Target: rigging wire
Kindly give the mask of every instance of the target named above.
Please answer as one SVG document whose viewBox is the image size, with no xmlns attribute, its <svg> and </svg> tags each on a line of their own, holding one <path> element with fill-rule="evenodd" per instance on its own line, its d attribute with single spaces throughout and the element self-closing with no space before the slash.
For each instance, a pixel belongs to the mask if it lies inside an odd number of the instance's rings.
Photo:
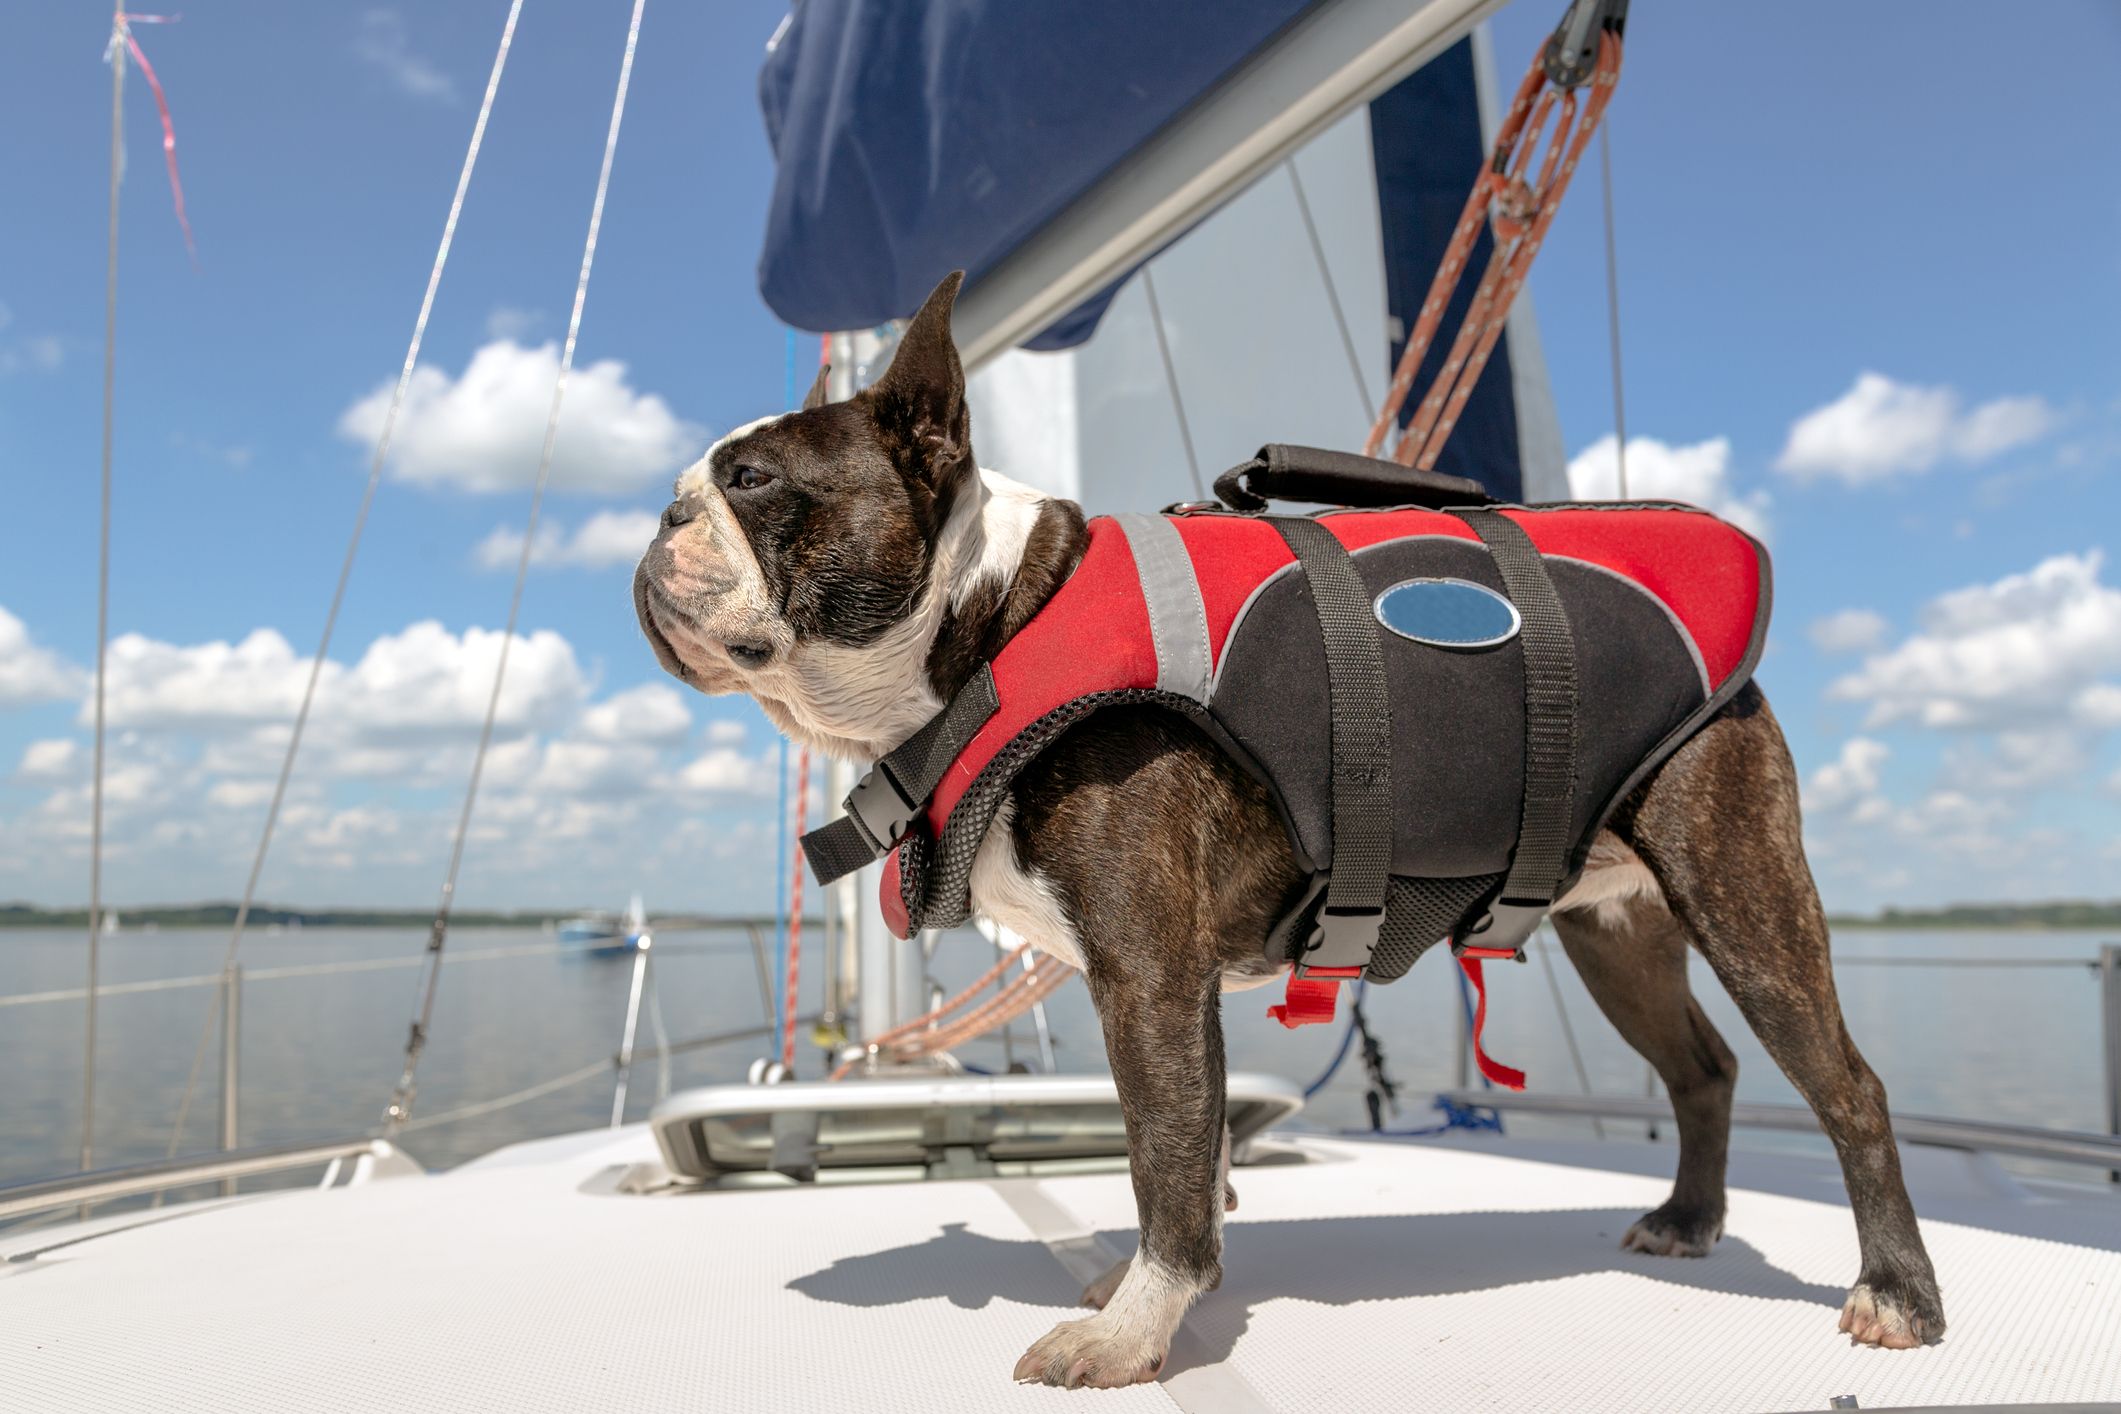
<svg viewBox="0 0 2121 1414">
<path fill-rule="evenodd" d="M 97 619 L 91 806 L 90 889 L 82 1124 L 79 1154 L 82 1171 L 93 1167 L 96 1054 L 98 1046 L 97 986 L 100 963 L 102 844 L 106 735 L 106 689 L 114 407 L 115 351 L 120 191 L 123 168 L 123 97 L 125 50 L 113 42 L 110 59 L 113 74 L 103 375 Z M 121 0 L 114 8 L 114 40 L 126 28 Z"/>
<path fill-rule="evenodd" d="M 1538 953 L 1567 1048 L 1582 1091 L 1586 1096 L 1593 1093 L 1586 1066 L 1559 985 L 1550 947 L 1542 946 L 1532 950 Z M 1602 1140 L 1607 1137 L 1602 1118 L 1594 1115 L 1591 1120 L 1597 1137 Z"/>
<path fill-rule="evenodd" d="M 634 1 L 566 335 L 547 420 L 528 516 L 494 675 L 428 947 L 420 1008 L 408 1034 L 403 1072 L 385 1114 L 386 1135 L 406 1120 L 415 1091 L 416 1073 L 432 1017 L 448 923 L 483 767 L 491 742 L 511 646 L 517 626 L 544 497 L 553 460 L 560 415 L 571 374 L 646 1 Z"/>
<path fill-rule="evenodd" d="M 395 429 L 421 347 L 512 44 L 523 0 L 512 0 L 398 378 L 384 418 L 360 503 L 272 796 L 223 959 L 224 972 L 234 967 L 303 737 Z M 167 1150 L 173 1156 L 179 1147 L 198 1083 L 206 1050 L 218 1018 L 221 997 L 217 989 L 210 999 Z"/>
<path fill-rule="evenodd" d="M 1293 155 L 1285 163 L 1308 239 L 1323 282 L 1329 303 L 1351 372 L 1366 424 L 1374 421 L 1376 413 L 1357 348 L 1325 254 L 1320 236 Z"/>
<path fill-rule="evenodd" d="M 800 861 L 793 861 L 793 876 L 789 902 L 789 924 L 786 939 L 784 998 L 781 1010 L 781 1038 L 780 1062 L 784 1078 L 794 1078 L 797 1019 L 804 871 Z M 798 849 L 806 826 L 812 756 L 806 744 L 800 751 L 796 795 L 794 834 Z"/>
<path fill-rule="evenodd" d="M 1616 446 L 1617 500 L 1628 501 L 1627 442 L 1622 365 L 1622 345 L 1613 194 L 1608 125 L 1601 125 L 1598 132 L 1602 184 L 1607 300 Z"/>
<path fill-rule="evenodd" d="M 1156 341 L 1197 499 L 1205 501 L 1208 494 L 1202 476 L 1170 348 L 1151 269 L 1144 264 L 1141 273 L 1156 337 Z"/>
</svg>

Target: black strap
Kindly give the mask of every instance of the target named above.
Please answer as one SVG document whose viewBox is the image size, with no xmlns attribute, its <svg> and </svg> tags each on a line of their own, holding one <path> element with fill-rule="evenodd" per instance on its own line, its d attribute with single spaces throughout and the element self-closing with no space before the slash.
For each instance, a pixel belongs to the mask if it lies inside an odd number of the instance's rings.
<svg viewBox="0 0 2121 1414">
<path fill-rule="evenodd" d="M 1232 509 L 1249 513 L 1265 509 L 1270 499 L 1362 507 L 1415 505 L 1434 508 L 1488 505 L 1492 498 L 1472 480 L 1343 452 L 1288 444 L 1268 444 L 1250 461 L 1224 473 L 1215 480 L 1215 495 Z"/>
<path fill-rule="evenodd" d="M 1509 870 L 1485 926 L 1476 928 L 1478 946 L 1520 950 L 1552 902 L 1567 869 L 1574 842 L 1573 817 L 1578 754 L 1578 690 L 1573 636 L 1570 623 L 1538 550 L 1517 522 L 1490 510 L 1454 510 L 1484 543 L 1522 620 L 1525 715 L 1524 784 L 1519 837 Z"/>
<path fill-rule="evenodd" d="M 946 771 L 1000 707 L 990 664 L 982 664 L 946 707 L 864 775 L 844 802 L 845 816 L 803 836 L 802 848 L 820 885 L 828 885 L 885 855 L 901 839 L 929 800 Z"/>
<path fill-rule="evenodd" d="M 1367 590 L 1348 552 L 1327 528 L 1310 518 L 1275 517 L 1270 520 L 1294 553 L 1310 587 L 1324 642 L 1330 702 L 1330 753 L 1332 777 L 1332 866 L 1317 930 L 1296 961 L 1304 967 L 1366 967 L 1375 948 L 1384 911 L 1393 837 L 1391 769 L 1392 718 L 1379 633 Z"/>
</svg>

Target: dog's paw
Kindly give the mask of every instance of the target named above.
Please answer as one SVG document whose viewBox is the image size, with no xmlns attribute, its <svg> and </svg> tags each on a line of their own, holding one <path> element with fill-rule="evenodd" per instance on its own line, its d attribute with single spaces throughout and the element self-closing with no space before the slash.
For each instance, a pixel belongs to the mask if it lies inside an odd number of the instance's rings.
<svg viewBox="0 0 2121 1414">
<path fill-rule="evenodd" d="M 1032 1345 L 1016 1365 L 1013 1378 L 1020 1382 L 1036 1382 L 1070 1389 L 1081 1387 L 1115 1388 L 1153 1380 L 1161 1369 L 1168 1354 L 1169 1333 L 1159 1336 L 1139 1323 L 1122 1322 L 1106 1311 L 1094 1317 L 1061 1323 Z M 1115 1271 L 1124 1274 L 1124 1263 Z"/>
<path fill-rule="evenodd" d="M 1120 1260 L 1101 1276 L 1085 1288 L 1082 1294 L 1080 1304 L 1102 1311 L 1112 1298 L 1129 1269 L 1132 1260 L 1130 1256 Z"/>
<path fill-rule="evenodd" d="M 1945 1327 L 1941 1306 L 1933 1292 L 1925 1295 L 1892 1292 L 1861 1281 L 1850 1291 L 1839 1320 L 1839 1330 L 1850 1335 L 1852 1343 L 1892 1349 L 1910 1349 L 1936 1340 L 1943 1335 Z"/>
<path fill-rule="evenodd" d="M 1622 1239 L 1621 1249 L 1661 1256 L 1700 1257 L 1707 1256 L 1724 1231 L 1722 1220 L 1696 1210 L 1685 1210 L 1666 1205 L 1643 1216 L 1632 1225 Z"/>
</svg>

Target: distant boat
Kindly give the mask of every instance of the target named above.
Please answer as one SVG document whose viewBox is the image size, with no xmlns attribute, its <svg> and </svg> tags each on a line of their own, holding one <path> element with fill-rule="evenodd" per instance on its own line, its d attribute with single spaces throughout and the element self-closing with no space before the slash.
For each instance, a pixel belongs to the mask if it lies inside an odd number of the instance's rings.
<svg viewBox="0 0 2121 1414">
<path fill-rule="evenodd" d="M 592 956 L 625 956 L 640 950 L 648 936 L 641 896 L 635 893 L 625 914 L 595 913 L 583 914 L 560 923 L 558 934 L 563 945 L 579 948 Z"/>
</svg>

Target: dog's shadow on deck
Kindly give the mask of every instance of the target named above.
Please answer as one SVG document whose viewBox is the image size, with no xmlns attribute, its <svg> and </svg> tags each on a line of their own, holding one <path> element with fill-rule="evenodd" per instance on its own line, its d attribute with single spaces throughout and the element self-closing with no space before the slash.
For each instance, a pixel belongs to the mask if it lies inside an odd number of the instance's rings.
<svg viewBox="0 0 2121 1414">
<path fill-rule="evenodd" d="M 1230 1340 L 1246 1326 L 1253 1306 L 1278 1297 L 1338 1306 L 1381 1300 L 1460 1294 L 1610 1271 L 1625 1271 L 1692 1289 L 1840 1307 L 1846 1292 L 1775 1267 L 1744 1240 L 1726 1235 L 1706 1259 L 1659 1257 L 1619 1250 L 1620 1238 L 1639 1214 L 1632 1209 L 1575 1209 L 1552 1211 L 1385 1215 L 1232 1223 L 1225 1228 L 1224 1283 L 1202 1303 L 1242 1306 L 1247 1318 L 1230 1327 Z M 924 1242 L 842 1259 L 787 1284 L 815 1300 L 872 1308 L 939 1296 L 964 1309 L 980 1309 L 996 1298 L 1034 1305 L 1074 1307 L 1081 1287 L 1039 1241 L 989 1238 L 953 1222 Z M 1115 1255 L 1131 1249 L 1132 1234 L 1100 1234 Z M 1219 1342 L 1205 1357 L 1220 1360 L 1230 1352 Z"/>
</svg>

